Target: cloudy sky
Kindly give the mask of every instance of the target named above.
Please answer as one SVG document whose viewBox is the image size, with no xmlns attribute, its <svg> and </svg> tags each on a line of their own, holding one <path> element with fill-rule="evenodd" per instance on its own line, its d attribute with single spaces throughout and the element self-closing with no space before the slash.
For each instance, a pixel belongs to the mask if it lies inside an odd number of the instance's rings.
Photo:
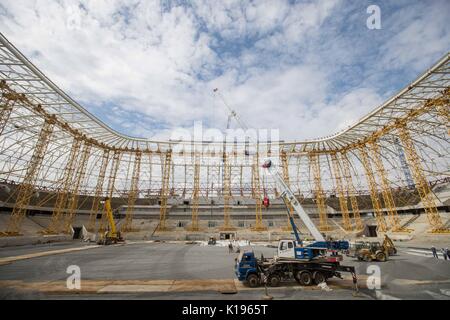
<svg viewBox="0 0 450 320">
<path fill-rule="evenodd" d="M 54 82 L 92 113 L 119 132 L 134 136 L 159 139 L 168 138 L 175 127 L 191 128 L 200 119 L 205 127 L 225 129 L 228 112 L 213 91 L 217 86 L 227 101 L 250 127 L 279 129 L 281 138 L 287 140 L 298 140 L 328 135 L 343 129 L 377 106 L 406 85 L 450 50 L 450 0 L 415 1 L 407 0 L 385 1 L 293 1 L 218 1 L 70 0 L 0 0 L 0 31 Z M 381 30 L 367 28 L 366 21 L 370 15 L 367 11 L 368 5 L 378 5 L 381 12 Z"/>
</svg>

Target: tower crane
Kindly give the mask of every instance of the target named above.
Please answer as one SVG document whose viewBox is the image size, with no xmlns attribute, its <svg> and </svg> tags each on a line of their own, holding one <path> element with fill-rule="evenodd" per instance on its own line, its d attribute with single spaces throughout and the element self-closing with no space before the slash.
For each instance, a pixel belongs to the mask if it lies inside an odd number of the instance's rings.
<svg viewBox="0 0 450 320">
<path fill-rule="evenodd" d="M 244 132 L 248 130 L 248 126 L 246 124 L 239 116 L 236 112 L 236 111 L 232 109 L 226 101 L 224 97 L 221 93 L 218 88 L 213 89 L 213 91 L 220 99 L 225 106 L 229 112 L 228 118 L 227 121 L 227 129 L 230 129 L 231 119 L 234 118 L 240 128 L 244 130 Z"/>
</svg>

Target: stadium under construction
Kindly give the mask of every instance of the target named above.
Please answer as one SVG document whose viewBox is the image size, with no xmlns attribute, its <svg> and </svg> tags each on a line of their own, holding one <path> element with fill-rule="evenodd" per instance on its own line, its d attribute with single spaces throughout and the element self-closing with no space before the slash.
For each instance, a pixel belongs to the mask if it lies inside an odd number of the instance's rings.
<svg viewBox="0 0 450 320">
<path fill-rule="evenodd" d="M 370 290 L 365 282 L 367 262 L 345 257 L 348 263 L 356 266 L 360 289 L 360 298 L 450 298 L 448 263 L 442 259 L 433 259 L 432 246 L 446 248 L 450 240 L 449 112 L 450 98 L 450 53 L 446 55 L 391 98 L 351 126 L 331 136 L 305 141 L 261 141 L 245 137 L 244 141 L 230 140 L 155 141 L 128 136 L 113 130 L 62 91 L 1 34 L 0 39 L 0 293 L 1 297 L 56 297 L 73 295 L 74 291 L 65 287 L 66 266 L 79 265 L 82 271 L 82 293 L 88 296 L 117 297 L 125 293 L 152 298 L 191 297 L 228 298 L 216 292 L 232 291 L 244 298 L 259 298 L 262 292 L 241 284 L 233 275 L 234 255 L 229 254 L 222 245 L 249 246 L 256 252 L 269 256 L 275 254 L 278 240 L 292 238 L 292 219 L 303 239 L 313 239 L 309 230 L 290 202 L 283 201 L 284 189 L 261 167 L 266 159 L 271 159 L 277 171 L 311 220 L 326 239 L 344 239 L 354 243 L 361 241 L 380 241 L 387 234 L 399 251 L 385 262 L 376 262 L 383 270 L 381 290 Z M 327 285 L 334 291 L 296 289 L 290 285 L 272 289 L 271 295 L 276 298 L 334 298 L 353 299 L 351 281 L 344 277 L 344 281 L 330 280 Z M 111 217 L 121 241 L 112 246 L 98 246 L 97 241 L 111 231 Z M 434 264 L 436 272 L 431 272 L 423 266 Z M 108 217 L 107 203 L 111 205 L 112 215 Z M 31 265 L 39 271 L 29 272 Z"/>
</svg>

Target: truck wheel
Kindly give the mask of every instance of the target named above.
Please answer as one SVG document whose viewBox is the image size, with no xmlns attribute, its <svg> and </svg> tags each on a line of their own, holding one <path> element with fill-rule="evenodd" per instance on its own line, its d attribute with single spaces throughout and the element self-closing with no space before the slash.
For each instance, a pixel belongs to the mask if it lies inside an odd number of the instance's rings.
<svg viewBox="0 0 450 320">
<path fill-rule="evenodd" d="M 310 286 L 313 282 L 313 278 L 311 272 L 307 271 L 299 271 L 297 277 L 300 284 L 304 286 Z"/>
<path fill-rule="evenodd" d="M 326 282 L 326 278 L 324 274 L 322 272 L 316 271 L 314 274 L 314 283 L 317 285 L 323 282 Z"/>
<path fill-rule="evenodd" d="M 279 286 L 281 280 L 280 276 L 276 274 L 271 274 L 273 275 L 269 275 L 267 279 L 267 284 L 271 287 L 275 287 Z"/>
<path fill-rule="evenodd" d="M 382 252 L 380 252 L 376 254 L 376 260 L 381 261 L 379 262 L 384 262 L 388 259 L 386 259 L 386 255 Z"/>
<path fill-rule="evenodd" d="M 250 274 L 247 278 L 247 280 L 249 287 L 254 288 L 258 286 L 259 284 L 259 279 L 257 275 L 255 274 Z"/>
<path fill-rule="evenodd" d="M 364 256 L 363 260 L 367 262 L 371 262 L 372 261 L 372 257 L 369 255 L 365 255 L 367 256 Z"/>
</svg>

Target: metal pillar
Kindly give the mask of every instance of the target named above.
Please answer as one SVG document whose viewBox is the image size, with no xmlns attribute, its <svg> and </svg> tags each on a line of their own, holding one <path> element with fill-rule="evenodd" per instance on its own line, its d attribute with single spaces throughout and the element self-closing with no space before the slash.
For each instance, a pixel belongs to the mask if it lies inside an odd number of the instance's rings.
<svg viewBox="0 0 450 320">
<path fill-rule="evenodd" d="M 90 155 L 92 145 L 89 143 L 85 143 L 83 149 L 81 158 L 80 163 L 77 169 L 75 182 L 70 195 L 68 202 L 68 210 L 67 215 L 65 220 L 63 232 L 69 233 L 74 221 L 75 216 L 79 197 L 79 192 L 80 186 L 84 183 L 87 166 Z"/>
<path fill-rule="evenodd" d="M 327 208 L 325 202 L 325 198 L 324 193 L 322 188 L 321 179 L 319 155 L 315 153 L 309 153 L 309 161 L 313 172 L 315 189 L 314 192 L 319 213 L 319 231 L 330 231 L 331 229 L 328 224 Z"/>
<path fill-rule="evenodd" d="M 95 187 L 94 197 L 90 213 L 89 221 L 88 226 L 88 230 L 92 232 L 95 231 L 96 220 L 99 209 L 101 197 L 103 192 L 103 186 L 107 168 L 109 160 L 110 152 L 108 149 L 103 149 L 102 162 L 99 170 L 99 174 L 97 180 L 96 189 Z"/>
<path fill-rule="evenodd" d="M 35 184 L 53 131 L 54 125 L 52 120 L 47 119 L 44 123 L 40 131 L 34 150 L 33 154 L 30 159 L 26 173 L 22 182 L 18 188 L 18 193 L 15 205 L 11 214 L 7 229 L 2 235 L 11 236 L 20 235 L 21 224 L 26 214 L 27 208 L 33 194 Z"/>
<path fill-rule="evenodd" d="M 387 232 L 387 226 L 378 196 L 377 184 L 369 161 L 368 155 L 364 147 L 365 146 L 361 146 L 359 150 L 360 151 L 361 159 L 363 166 L 365 170 L 366 176 L 367 181 L 370 192 L 374 212 L 376 217 L 378 229 L 379 232 Z"/>
<path fill-rule="evenodd" d="M 343 228 L 347 231 L 351 231 L 352 229 L 349 212 L 348 210 L 347 197 L 345 196 L 342 184 L 342 179 L 341 172 L 339 164 L 336 153 L 331 153 L 332 164 L 334 173 L 334 179 L 336 183 L 336 187 L 339 199 L 340 206 L 341 210 Z"/>
<path fill-rule="evenodd" d="M 351 174 L 348 157 L 346 153 L 341 153 L 343 168 L 344 177 L 346 181 L 347 189 L 347 193 L 350 199 L 352 207 L 353 217 L 355 225 L 356 230 L 363 230 L 364 226 L 361 219 L 358 204 L 356 197 L 356 190 L 354 186 Z"/>
<path fill-rule="evenodd" d="M 368 146 L 372 153 L 372 158 L 374 162 L 376 168 L 377 174 L 381 182 L 382 194 L 385 206 L 388 212 L 388 218 L 390 226 L 392 232 L 407 232 L 413 230 L 403 229 L 401 228 L 400 221 L 396 208 L 395 202 L 392 194 L 389 182 L 387 178 L 387 174 L 384 167 L 381 157 L 379 145 L 376 141 L 371 141 Z"/>
<path fill-rule="evenodd" d="M 141 163 L 142 153 L 141 151 L 137 151 L 135 154 L 133 169 L 130 186 L 130 190 L 128 196 L 127 206 L 124 224 L 123 224 L 120 231 L 127 232 L 133 231 L 132 224 L 133 217 L 134 211 L 134 206 L 139 193 L 139 179 Z"/>
<path fill-rule="evenodd" d="M 411 169 L 417 190 L 422 201 L 422 204 L 427 215 L 428 221 L 431 228 L 430 233 L 445 234 L 450 233 L 450 230 L 444 226 L 436 206 L 432 191 L 423 172 L 421 161 L 417 153 L 409 132 L 405 124 L 399 126 L 398 130 L 400 139 L 406 152 L 406 157 Z"/>
<path fill-rule="evenodd" d="M 160 216 L 158 228 L 159 231 L 167 231 L 166 224 L 167 201 L 169 195 L 170 173 L 172 167 L 171 162 L 172 153 L 169 149 L 165 155 L 163 167 L 163 172 L 160 202 L 161 200 L 160 211 Z"/>
<path fill-rule="evenodd" d="M 231 168 L 229 163 L 228 162 L 228 156 L 224 152 L 223 157 L 223 189 L 224 211 L 224 223 L 221 229 L 222 231 L 234 230 L 234 229 L 231 224 L 230 219 L 230 213 L 231 185 Z"/>
<path fill-rule="evenodd" d="M 253 174 L 252 173 L 253 181 L 253 185 L 255 193 L 255 225 L 252 229 L 252 231 L 264 231 L 268 229 L 264 226 L 262 219 L 262 202 L 261 191 L 260 180 L 259 169 L 260 171 L 258 158 L 257 154 L 254 158 L 255 160 L 252 166 Z"/>
<path fill-rule="evenodd" d="M 200 182 L 200 156 L 196 152 L 194 162 L 194 180 L 192 198 L 192 220 L 191 225 L 188 229 L 188 230 L 193 231 L 199 231 L 198 210 L 199 204 Z"/>
<path fill-rule="evenodd" d="M 49 234 L 55 234 L 61 232 L 61 222 L 63 216 L 66 209 L 67 201 L 69 190 L 71 188 L 74 175 L 75 167 L 76 166 L 80 148 L 81 148 L 82 142 L 78 137 L 74 137 L 71 148 L 64 171 L 62 179 L 62 183 L 61 187 L 58 191 L 54 209 L 52 214 L 51 221 L 48 228 L 43 232 Z"/>
</svg>

